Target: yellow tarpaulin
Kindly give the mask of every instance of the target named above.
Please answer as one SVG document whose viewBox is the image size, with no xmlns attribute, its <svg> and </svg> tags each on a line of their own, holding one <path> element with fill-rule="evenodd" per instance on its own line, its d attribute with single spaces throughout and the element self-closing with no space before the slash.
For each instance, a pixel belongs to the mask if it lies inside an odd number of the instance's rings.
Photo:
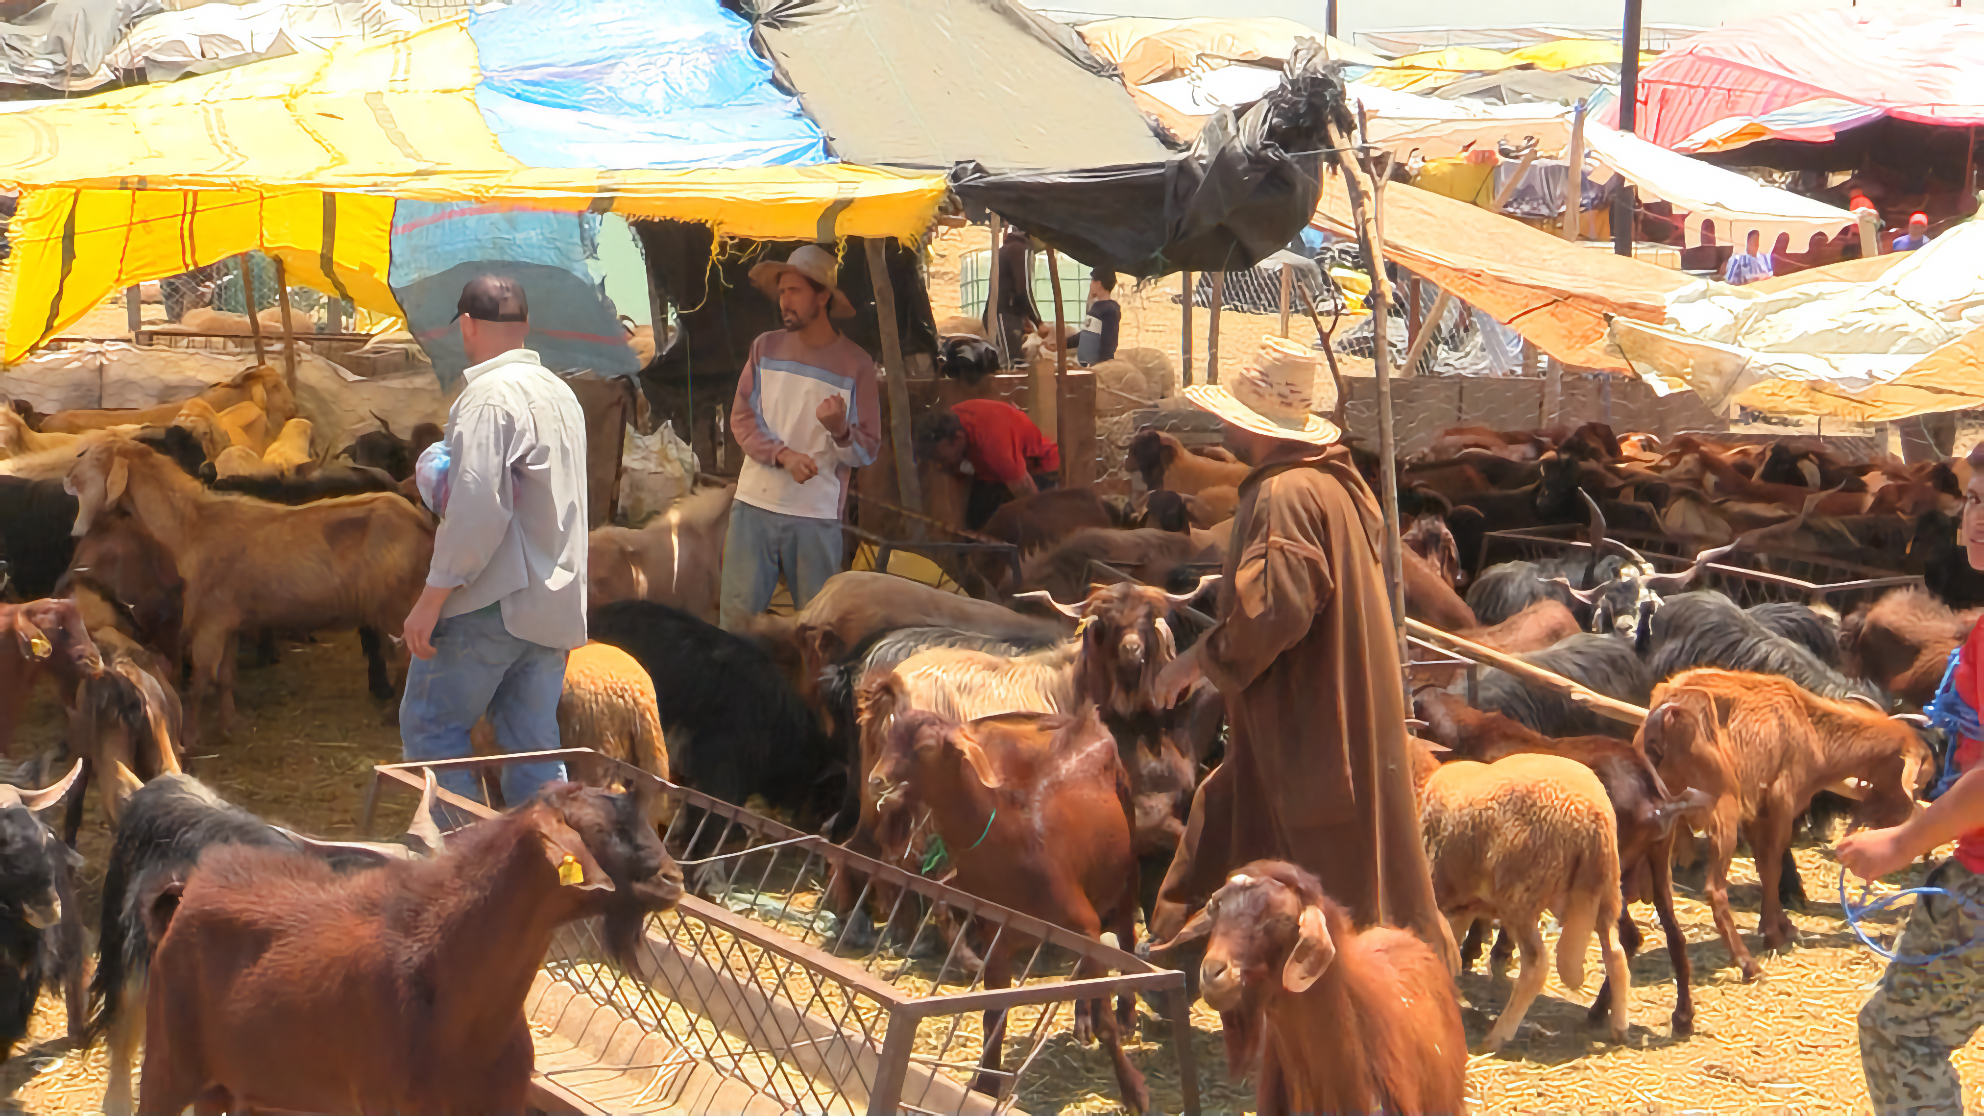
<svg viewBox="0 0 1984 1116">
<path fill-rule="evenodd" d="M 283 257 L 293 280 L 351 298 L 363 307 L 398 313 L 386 287 L 392 199 L 520 201 L 543 207 L 695 221 L 733 238 L 830 240 L 847 236 L 914 238 L 929 226 L 946 188 L 942 175 L 905 175 L 850 165 L 601 170 L 526 166 L 507 153 L 486 124 L 473 94 L 480 78 L 475 43 L 460 21 L 429 26 L 402 39 L 342 45 L 328 53 L 295 55 L 170 84 L 140 87 L 0 116 L 0 186 L 23 193 L 20 211 L 9 230 L 15 253 L 0 278 L 0 303 L 9 315 L 0 360 L 14 360 L 116 290 L 258 247 Z"/>
</svg>

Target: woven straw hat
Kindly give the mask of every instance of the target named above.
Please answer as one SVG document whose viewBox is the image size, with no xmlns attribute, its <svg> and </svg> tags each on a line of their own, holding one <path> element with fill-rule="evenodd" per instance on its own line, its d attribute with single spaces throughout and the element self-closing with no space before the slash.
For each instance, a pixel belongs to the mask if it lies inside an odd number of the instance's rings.
<svg viewBox="0 0 1984 1116">
<path fill-rule="evenodd" d="M 1332 445 L 1342 437 L 1339 428 L 1313 411 L 1333 411 L 1336 403 L 1333 380 L 1318 376 L 1322 357 L 1309 349 L 1280 336 L 1267 336 L 1239 374 L 1221 385 L 1199 385 L 1185 388 L 1187 400 L 1229 422 L 1261 435 L 1319 445 Z M 1320 387 L 1325 398 L 1315 398 Z"/>
<path fill-rule="evenodd" d="M 852 317 L 855 312 L 853 305 L 837 285 L 837 261 L 832 253 L 816 245 L 804 245 L 793 252 L 785 262 L 769 261 L 756 265 L 749 272 L 750 281 L 762 292 L 777 300 L 779 281 L 786 271 L 796 271 L 831 291 L 830 316 L 836 318 Z"/>
</svg>

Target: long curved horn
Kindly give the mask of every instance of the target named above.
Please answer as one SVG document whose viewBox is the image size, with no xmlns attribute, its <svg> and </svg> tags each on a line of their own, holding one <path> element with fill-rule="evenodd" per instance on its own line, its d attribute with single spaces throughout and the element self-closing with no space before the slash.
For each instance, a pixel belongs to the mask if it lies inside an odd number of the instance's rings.
<svg viewBox="0 0 1984 1116">
<path fill-rule="evenodd" d="M 437 780 L 432 768 L 423 768 L 424 782 L 421 798 L 408 827 L 407 835 L 422 845 L 427 856 L 432 857 L 437 856 L 444 850 L 445 840 L 432 811 L 437 791 Z"/>
<path fill-rule="evenodd" d="M 413 850 L 398 844 L 386 842 L 348 842 L 328 841 L 306 836 L 278 826 L 269 827 L 304 851 L 323 858 L 341 855 L 354 855 L 368 858 L 380 864 L 414 859 L 416 855 Z"/>
<path fill-rule="evenodd" d="M 1054 599 L 1048 590 L 1034 590 L 1016 594 L 1012 600 L 1032 600 L 1044 602 L 1063 615 L 1076 620 L 1085 619 L 1087 611 L 1087 601 L 1072 606 L 1062 604 Z"/>
<path fill-rule="evenodd" d="M 1537 578 L 1540 582 L 1559 585 L 1578 601 L 1588 606 L 1595 604 L 1606 591 L 1616 585 L 1621 583 L 1622 579 L 1612 579 L 1601 585 L 1588 590 L 1582 590 L 1572 586 L 1567 579 L 1560 576 L 1551 578 Z"/>
<path fill-rule="evenodd" d="M 56 804 L 64 798 L 79 777 L 83 766 L 83 761 L 79 758 L 72 766 L 67 775 L 55 784 L 41 790 L 23 793 L 15 791 L 21 805 L 25 806 L 31 811 L 39 812 Z"/>
<path fill-rule="evenodd" d="M 1602 549 L 1606 543 L 1606 525 L 1600 506 L 1589 492 L 1580 487 L 1579 492 L 1588 506 L 1591 514 L 1589 527 L 1590 543 L 1590 557 L 1581 581 L 1588 586 L 1594 580 Z"/>
<path fill-rule="evenodd" d="M 1182 594 L 1164 593 L 1165 600 L 1173 606 L 1184 605 L 1193 600 L 1202 593 L 1212 584 L 1222 579 L 1223 575 L 1219 573 L 1209 573 L 1202 575 L 1194 589 Z"/>
</svg>

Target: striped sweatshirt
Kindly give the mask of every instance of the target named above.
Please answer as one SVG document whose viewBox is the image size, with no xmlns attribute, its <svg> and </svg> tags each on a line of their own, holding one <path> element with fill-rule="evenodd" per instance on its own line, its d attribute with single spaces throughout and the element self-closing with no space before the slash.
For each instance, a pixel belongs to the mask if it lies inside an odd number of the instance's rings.
<svg viewBox="0 0 1984 1116">
<path fill-rule="evenodd" d="M 850 469 L 874 462 L 880 436 L 876 372 L 870 355 L 841 334 L 825 346 L 811 348 L 789 330 L 764 333 L 754 341 L 737 386 L 731 414 L 732 431 L 748 458 L 740 472 L 736 499 L 767 511 L 810 518 L 839 520 L 844 506 Z M 817 420 L 817 407 L 827 396 L 839 396 L 847 403 L 847 439 L 837 442 Z M 813 457 L 820 474 L 803 485 L 795 484 L 789 474 L 774 463 L 780 450 L 788 447 Z"/>
</svg>

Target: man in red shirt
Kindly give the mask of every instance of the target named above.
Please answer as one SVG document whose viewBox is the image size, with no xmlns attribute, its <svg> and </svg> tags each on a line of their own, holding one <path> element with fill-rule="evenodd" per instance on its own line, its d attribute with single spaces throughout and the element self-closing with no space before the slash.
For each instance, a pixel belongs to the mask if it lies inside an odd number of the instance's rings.
<svg viewBox="0 0 1984 1116">
<path fill-rule="evenodd" d="M 1953 732 L 1953 765 L 1962 775 L 1927 808 L 1899 827 L 1850 834 L 1835 847 L 1842 866 L 1870 882 L 1906 868 L 1915 860 L 1954 840 L 1954 855 L 1932 870 L 1924 883 L 1951 892 L 1950 896 L 1920 896 L 1894 949 L 1904 959 L 1892 962 L 1858 1018 L 1861 1061 L 1871 1104 L 1875 1112 L 1965 1112 L 1959 1078 L 1949 1059 L 1984 1023 L 1984 869 L 1984 745 L 1984 730 L 1977 721 L 1984 680 L 1984 624 L 1979 624 L 1959 650 L 1952 670 L 1930 711 L 1932 719 Z M 1984 571 L 1984 445 L 1970 454 L 1973 473 L 1966 492 L 1960 531 L 1971 567 Z"/>
<path fill-rule="evenodd" d="M 977 530 L 1005 501 L 1053 487 L 1060 465 L 1058 446 L 1044 437 L 1039 429 L 1022 410 L 1000 400 L 970 399 L 955 404 L 950 410 L 930 413 L 918 421 L 915 440 L 918 457 L 971 477 L 972 489 L 966 510 L 966 527 Z"/>
</svg>

